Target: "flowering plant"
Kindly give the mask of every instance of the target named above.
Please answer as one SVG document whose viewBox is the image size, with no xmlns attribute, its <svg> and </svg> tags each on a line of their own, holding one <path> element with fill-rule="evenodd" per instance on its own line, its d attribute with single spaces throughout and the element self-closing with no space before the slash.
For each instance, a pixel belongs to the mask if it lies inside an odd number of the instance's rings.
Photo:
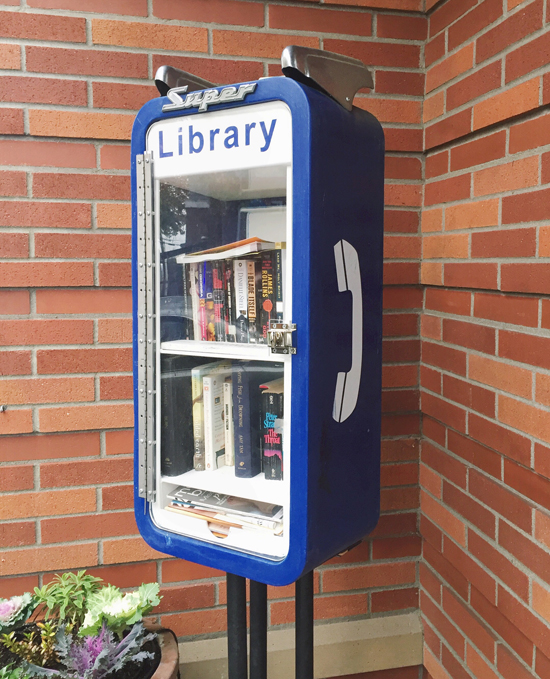
<svg viewBox="0 0 550 679">
<path fill-rule="evenodd" d="M 124 594 L 115 586 L 106 586 L 90 597 L 88 604 L 88 609 L 79 634 L 95 634 L 104 622 L 111 629 L 121 636 L 127 627 L 139 621 L 160 603 L 158 583 L 141 584 L 138 590 Z"/>
<path fill-rule="evenodd" d="M 9 599 L 0 599 L 0 633 L 8 633 L 22 625 L 27 620 L 29 616 L 36 607 L 36 601 L 30 593 L 26 593 L 21 596 L 15 596 Z"/>
<path fill-rule="evenodd" d="M 41 667 L 24 662 L 21 669 L 30 677 L 49 677 L 57 679 L 103 679 L 108 675 L 121 669 L 130 662 L 140 662 L 147 658 L 153 658 L 153 653 L 141 649 L 146 641 L 154 639 L 154 634 L 146 634 L 143 624 L 139 622 L 134 625 L 130 631 L 122 640 L 118 640 L 113 633 L 104 623 L 97 635 L 80 638 L 75 638 L 63 625 L 58 629 L 55 647 L 61 666 L 55 669 Z"/>
<path fill-rule="evenodd" d="M 117 587 L 102 584 L 102 580 L 81 572 L 55 576 L 51 583 L 33 593 L 0 600 L 0 665 L 7 669 L 0 673 L 0 679 L 30 679 L 36 677 L 49 677 L 57 679 L 102 679 L 107 675 L 115 679 L 118 671 L 130 663 L 141 663 L 154 656 L 144 645 L 155 638 L 156 634 L 147 634 L 142 622 L 143 616 L 149 614 L 160 601 L 158 583 L 144 584 L 133 592 L 124 593 Z"/>
</svg>

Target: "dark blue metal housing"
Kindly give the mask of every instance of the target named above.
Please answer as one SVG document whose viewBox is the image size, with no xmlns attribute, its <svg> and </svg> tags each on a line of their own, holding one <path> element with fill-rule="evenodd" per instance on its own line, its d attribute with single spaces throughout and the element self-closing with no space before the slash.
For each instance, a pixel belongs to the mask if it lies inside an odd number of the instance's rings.
<svg viewBox="0 0 550 679">
<path fill-rule="evenodd" d="M 263 79 L 243 103 L 211 106 L 212 111 L 276 100 L 284 101 L 291 110 L 293 142 L 293 317 L 297 354 L 292 358 L 291 435 L 290 548 L 286 559 L 275 561 L 182 536 L 157 528 L 135 486 L 135 515 L 140 532 L 148 544 L 158 551 L 273 585 L 287 585 L 367 535 L 375 527 L 379 514 L 380 492 L 380 451 L 384 142 L 381 125 L 371 113 L 355 108 L 350 113 L 328 96 L 285 77 Z M 363 336 L 361 381 L 355 410 L 343 423 L 332 418 L 337 374 L 351 370 L 352 294 L 338 291 L 334 246 L 343 239 L 358 251 L 363 305 Z M 147 128 L 155 121 L 176 116 L 193 116 L 198 109 L 161 113 L 167 97 L 149 101 L 138 113 L 132 132 L 133 308 L 134 328 L 137 316 L 135 156 L 145 151 Z M 135 387 L 135 476 L 137 480 L 137 391 Z M 134 384 L 137 384 L 137 339 L 134 331 Z"/>
</svg>

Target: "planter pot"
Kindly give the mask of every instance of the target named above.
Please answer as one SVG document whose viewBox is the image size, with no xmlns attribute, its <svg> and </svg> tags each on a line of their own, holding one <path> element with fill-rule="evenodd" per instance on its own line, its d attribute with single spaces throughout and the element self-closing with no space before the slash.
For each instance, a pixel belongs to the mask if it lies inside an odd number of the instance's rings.
<svg viewBox="0 0 550 679">
<path fill-rule="evenodd" d="M 161 658 L 158 666 L 152 675 L 149 675 L 150 679 L 179 679 L 179 656 L 177 639 L 175 635 L 172 631 L 165 629 L 158 625 L 149 624 L 146 628 L 157 633 L 161 651 Z"/>
</svg>

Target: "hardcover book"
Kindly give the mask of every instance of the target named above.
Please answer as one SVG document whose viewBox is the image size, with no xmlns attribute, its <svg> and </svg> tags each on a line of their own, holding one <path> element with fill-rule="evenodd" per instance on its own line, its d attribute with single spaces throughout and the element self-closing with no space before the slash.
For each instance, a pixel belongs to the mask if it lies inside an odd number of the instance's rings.
<svg viewBox="0 0 550 679">
<path fill-rule="evenodd" d="M 194 446 L 192 412 L 192 381 L 191 374 L 192 368 L 198 365 L 203 359 L 196 357 L 173 356 L 161 355 L 161 439 L 160 443 L 161 463 L 161 474 L 167 476 L 175 476 L 193 469 Z"/>
<path fill-rule="evenodd" d="M 283 366 L 279 363 L 263 363 L 234 361 L 233 366 L 233 410 L 235 453 L 235 476 L 245 478 L 253 477 L 261 472 L 262 466 L 260 431 L 261 403 L 260 394 L 260 385 L 282 376 Z"/>
</svg>

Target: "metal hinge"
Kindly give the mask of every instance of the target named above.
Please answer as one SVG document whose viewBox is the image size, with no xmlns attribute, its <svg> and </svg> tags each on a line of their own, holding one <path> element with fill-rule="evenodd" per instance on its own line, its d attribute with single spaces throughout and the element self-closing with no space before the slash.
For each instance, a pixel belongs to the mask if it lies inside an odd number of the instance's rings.
<svg viewBox="0 0 550 679">
<path fill-rule="evenodd" d="M 267 343 L 270 348 L 272 353 L 277 354 L 296 354 L 296 349 L 292 344 L 292 334 L 296 329 L 296 324 L 292 323 L 286 323 L 270 320 L 267 335 Z"/>
<path fill-rule="evenodd" d="M 154 273 L 155 269 L 154 250 L 153 199 L 152 174 L 152 154 L 147 152 L 136 157 L 137 230 L 138 286 L 137 290 L 138 310 L 138 377 L 139 439 L 138 495 L 150 502 L 155 500 L 154 466 L 156 449 L 155 432 L 155 376 L 154 372 L 155 356 Z"/>
</svg>

